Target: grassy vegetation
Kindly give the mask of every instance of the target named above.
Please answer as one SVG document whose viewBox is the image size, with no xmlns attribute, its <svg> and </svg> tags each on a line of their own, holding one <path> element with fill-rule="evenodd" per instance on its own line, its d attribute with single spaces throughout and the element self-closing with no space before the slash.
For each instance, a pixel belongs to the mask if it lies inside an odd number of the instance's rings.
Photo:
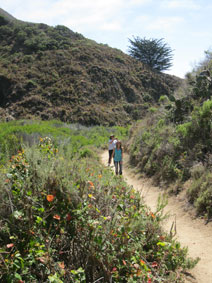
<svg viewBox="0 0 212 283">
<path fill-rule="evenodd" d="M 130 147 L 131 157 L 131 162 L 139 167 L 141 171 L 148 175 L 153 177 L 156 182 L 162 182 L 170 185 L 172 192 L 179 193 L 183 188 L 184 181 L 190 180 L 191 186 L 187 192 L 188 199 L 196 208 L 198 214 L 205 214 L 207 218 L 211 218 L 212 214 L 211 206 L 212 200 L 210 176 L 212 165 L 212 106 L 211 92 L 212 86 L 211 80 L 212 66 L 212 61 L 208 61 L 208 70 L 201 72 L 201 69 L 196 70 L 195 74 L 188 75 L 188 79 L 185 83 L 184 88 L 179 90 L 172 99 L 163 96 L 160 100 L 160 106 L 153 110 L 149 108 L 149 114 L 145 119 L 138 123 L 132 128 L 131 149 Z"/>
<path fill-rule="evenodd" d="M 32 145 L 38 142 L 40 137 L 48 136 L 53 138 L 55 145 L 63 145 L 64 148 L 69 148 L 69 150 L 73 155 L 77 152 L 83 154 L 88 154 L 92 151 L 92 146 L 100 147 L 104 147 L 111 133 L 115 134 L 119 139 L 126 138 L 128 132 L 127 128 L 117 126 L 109 128 L 103 127 L 101 126 L 85 127 L 78 124 L 67 124 L 57 120 L 47 121 L 17 120 L 19 121 L 11 121 L 7 123 L 4 122 L 0 123 L 0 162 L 4 162 L 10 156 L 16 153 L 20 149 L 20 144 L 23 143 L 26 145 Z"/>
<path fill-rule="evenodd" d="M 160 229 L 160 224 L 164 205 L 163 201 L 159 203 L 156 211 L 152 212 L 145 205 L 139 195 L 132 187 L 128 187 L 121 177 L 114 176 L 110 169 L 103 167 L 95 156 L 80 155 L 79 150 L 83 148 L 86 140 L 87 146 L 94 142 L 97 146 L 109 131 L 103 127 L 79 130 L 81 137 L 78 141 L 78 150 L 73 155 L 73 149 L 76 145 L 74 137 L 77 131 L 71 128 L 71 134 L 62 129 L 64 125 L 56 122 L 48 123 L 38 122 L 33 125 L 28 122 L 23 125 L 25 133 L 34 135 L 39 124 L 39 133 L 46 133 L 47 129 L 54 128 L 51 133 L 52 139 L 45 137 L 30 146 L 25 146 L 6 163 L 0 170 L 0 198 L 1 203 L 0 214 L 0 281 L 5 282 L 91 282 L 98 280 L 105 282 L 160 282 L 180 282 L 182 278 L 182 271 L 194 266 L 195 262 L 187 257 L 187 250 Z M 58 143 L 58 136 L 62 142 L 69 135 L 70 139 L 68 147 Z M 15 125 L 11 122 L 11 132 L 15 135 Z M 125 134 L 126 130 L 118 128 L 120 134 Z M 21 122 L 17 122 L 17 128 Z"/>
</svg>

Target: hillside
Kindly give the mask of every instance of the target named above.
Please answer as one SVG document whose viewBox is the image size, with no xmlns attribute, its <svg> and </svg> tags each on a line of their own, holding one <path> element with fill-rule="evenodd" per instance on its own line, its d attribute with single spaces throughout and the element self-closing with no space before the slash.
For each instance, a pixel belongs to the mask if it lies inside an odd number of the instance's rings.
<svg viewBox="0 0 212 283">
<path fill-rule="evenodd" d="M 181 83 L 180 79 L 169 75 L 153 72 L 131 57 L 116 49 L 95 42 L 75 33 L 64 26 L 51 27 L 44 24 L 36 24 L 28 23 L 17 20 L 1 9 L 0 14 L 0 115 L 1 119 L 40 118 L 44 120 L 57 119 L 67 122 L 76 122 L 86 125 L 112 125 L 117 124 L 122 125 L 143 117 L 149 107 L 157 101 L 161 95 L 170 96 Z"/>
<path fill-rule="evenodd" d="M 11 15 L 1 8 L 0 9 L 0 20 L 1 24 L 5 23 L 6 24 L 8 22 L 15 21 L 19 21 Z"/>
<path fill-rule="evenodd" d="M 193 73 L 188 74 L 183 88 L 178 90 L 175 94 L 175 98 L 171 101 L 164 96 L 159 99 L 160 105 L 152 110 L 143 120 L 139 122 L 131 130 L 130 153 L 131 151 L 131 162 L 135 165 L 145 174 L 152 177 L 158 183 L 165 183 L 172 193 L 178 194 L 182 192 L 187 197 L 187 201 L 195 207 L 198 215 L 205 216 L 207 222 L 212 220 L 212 176 L 211 172 L 212 168 L 212 53 L 208 52 L 206 58 Z"/>
</svg>

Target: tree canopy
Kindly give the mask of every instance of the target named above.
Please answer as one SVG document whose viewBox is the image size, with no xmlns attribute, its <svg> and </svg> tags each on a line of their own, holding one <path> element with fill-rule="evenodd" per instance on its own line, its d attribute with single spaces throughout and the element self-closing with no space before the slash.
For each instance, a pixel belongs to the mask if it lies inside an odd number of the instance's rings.
<svg viewBox="0 0 212 283">
<path fill-rule="evenodd" d="M 168 70 L 172 65 L 171 60 L 172 62 L 173 56 L 173 50 L 169 47 L 167 43 L 165 43 L 163 38 L 159 39 L 153 39 L 151 38 L 149 39 L 137 37 L 133 37 L 133 40 L 129 39 L 131 46 L 129 46 L 129 54 L 133 57 L 142 62 L 148 65 L 151 69 L 155 70 L 160 71 Z"/>
</svg>

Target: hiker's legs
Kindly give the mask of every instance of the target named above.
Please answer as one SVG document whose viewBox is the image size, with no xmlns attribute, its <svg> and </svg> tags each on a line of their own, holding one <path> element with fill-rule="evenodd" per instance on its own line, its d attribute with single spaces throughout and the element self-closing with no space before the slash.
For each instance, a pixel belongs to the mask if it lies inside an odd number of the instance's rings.
<svg viewBox="0 0 212 283">
<path fill-rule="evenodd" d="M 113 150 L 109 150 L 109 154 L 108 165 L 112 164 L 111 163 L 112 158 Z"/>
<path fill-rule="evenodd" d="M 118 174 L 118 163 L 120 162 L 114 161 L 115 168 L 115 172 L 117 176 Z"/>
<path fill-rule="evenodd" d="M 123 161 L 119 162 L 119 175 L 122 175 L 122 162 Z"/>
</svg>

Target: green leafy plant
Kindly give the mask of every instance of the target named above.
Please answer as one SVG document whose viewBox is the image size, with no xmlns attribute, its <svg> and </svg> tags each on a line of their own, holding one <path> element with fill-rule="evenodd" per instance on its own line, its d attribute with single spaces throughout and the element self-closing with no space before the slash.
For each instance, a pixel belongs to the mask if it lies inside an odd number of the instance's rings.
<svg viewBox="0 0 212 283">
<path fill-rule="evenodd" d="M 162 211 L 165 204 L 162 200 L 154 213 L 141 200 L 139 193 L 127 185 L 122 178 L 114 176 L 110 169 L 104 167 L 94 158 L 83 158 L 79 159 L 77 154 L 70 159 L 67 154 L 63 154 L 63 147 L 56 147 L 49 137 L 40 138 L 39 144 L 34 144 L 32 148 L 28 147 L 12 157 L 7 167 L 1 172 L 0 181 L 2 207 L 0 211 L 1 217 L 0 242 L 0 278 L 2 282 L 30 281 L 53 282 L 92 282 L 99 280 L 118 282 L 152 282 L 160 280 L 172 282 L 179 279 L 178 270 L 193 267 L 196 262 L 186 258 L 187 251 L 168 235 L 164 234 L 160 227 L 160 222 L 163 217 Z"/>
</svg>

